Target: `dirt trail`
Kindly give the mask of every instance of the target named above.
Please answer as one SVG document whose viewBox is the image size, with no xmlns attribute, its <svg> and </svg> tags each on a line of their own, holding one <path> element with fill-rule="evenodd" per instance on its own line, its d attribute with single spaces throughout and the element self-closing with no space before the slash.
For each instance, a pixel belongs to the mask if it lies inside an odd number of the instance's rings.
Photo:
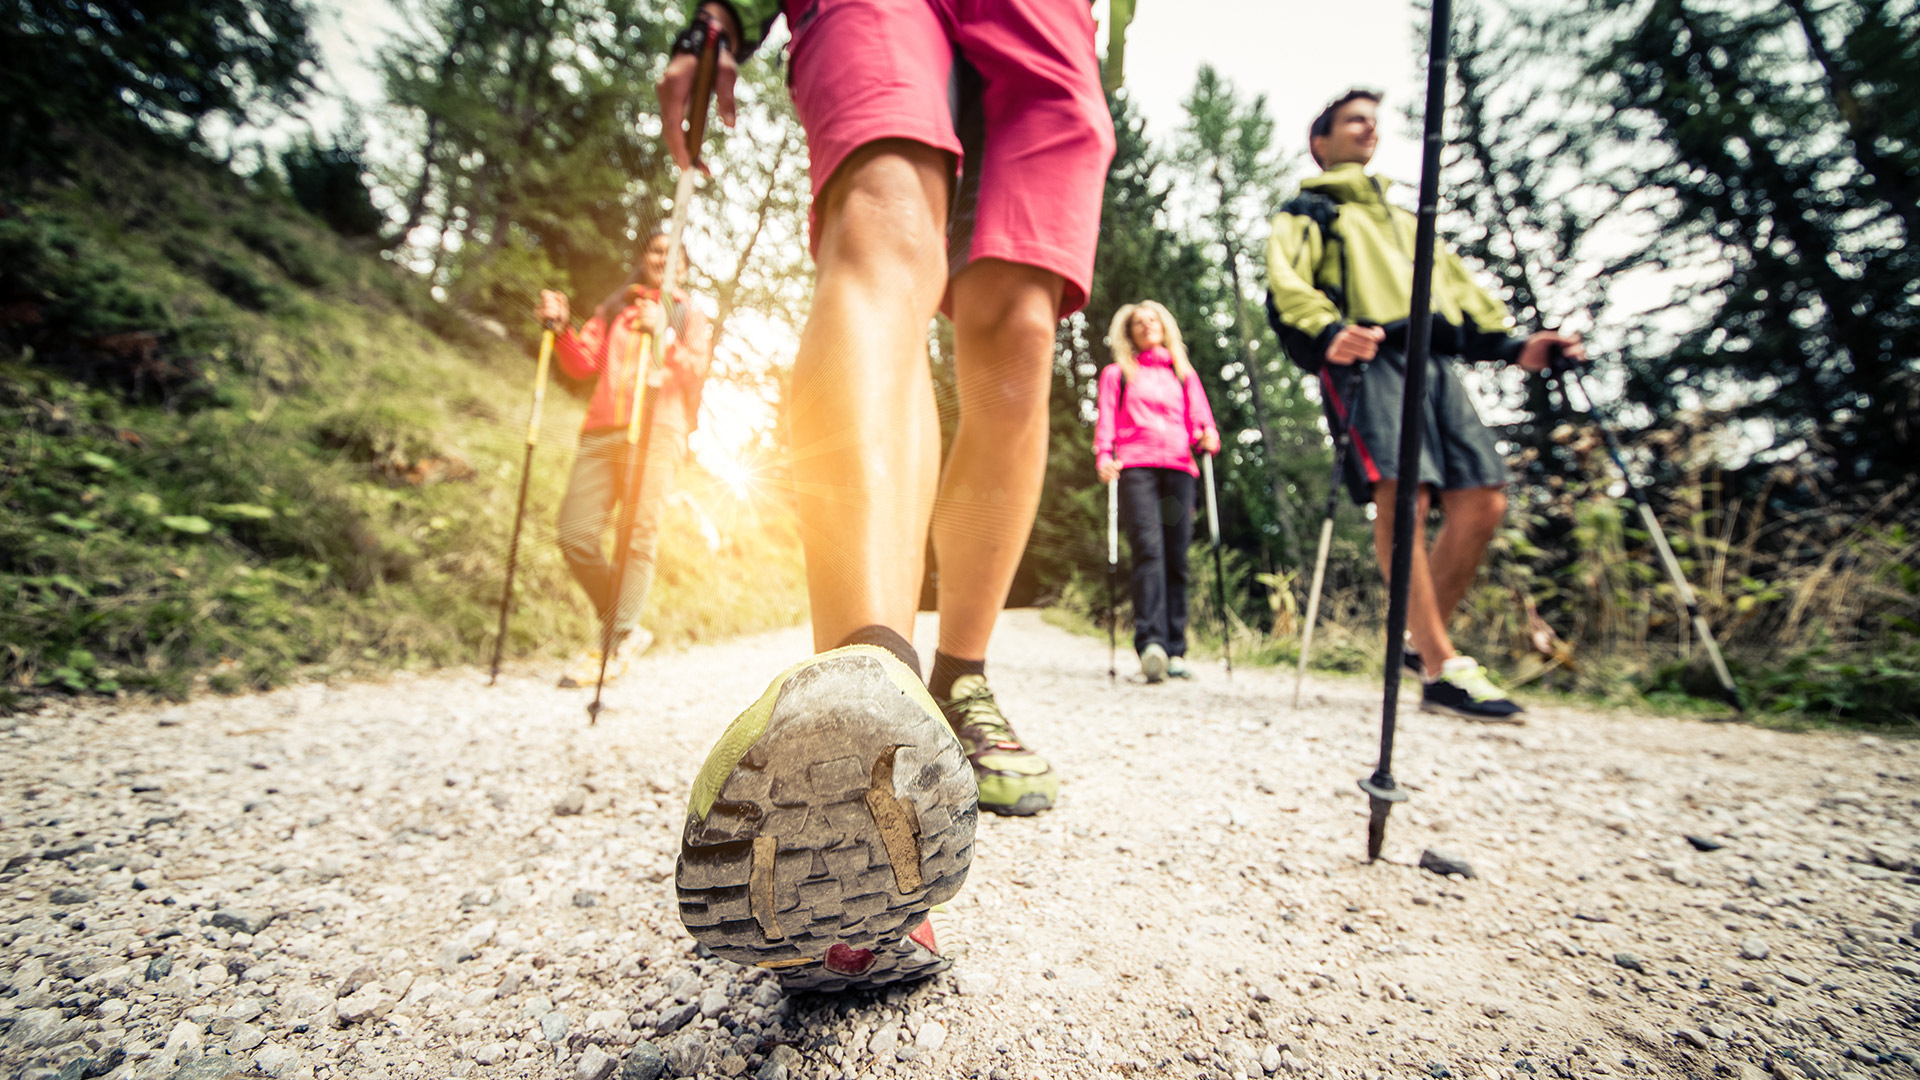
<svg viewBox="0 0 1920 1080">
<path fill-rule="evenodd" d="M 589 729 L 580 692 L 551 690 L 548 672 L 522 668 L 490 691 L 473 670 L 146 708 L 64 706 L 0 724 L 0 1073 L 19 1077 L 642 1078 L 665 1076 L 841 1077 L 1322 1076 L 1339 1078 L 1708 1075 L 1838 1078 L 1912 1075 L 1920 1007 L 1920 745 L 1542 706 L 1524 729 L 1492 729 L 1406 711 L 1397 773 L 1414 797 L 1394 814 L 1385 864 L 1363 864 L 1365 802 L 1353 784 L 1371 765 L 1378 694 L 1372 682 L 1318 680 L 1296 713 L 1287 672 L 1202 670 L 1193 684 L 1108 686 L 1103 642 L 1074 637 L 1016 611 L 1002 624 L 989 671 L 1022 735 L 1053 758 L 1066 783 L 1060 807 L 1035 820 L 982 819 L 973 874 L 951 913 L 971 948 L 954 970 L 914 990 L 824 999 L 783 995 L 772 980 L 696 956 L 672 909 L 671 868 L 687 786 L 713 737 L 807 641 L 797 629 L 646 658 Z M 1469 859 L 1476 879 L 1442 878 L 1414 866 L 1424 846 Z"/>
</svg>

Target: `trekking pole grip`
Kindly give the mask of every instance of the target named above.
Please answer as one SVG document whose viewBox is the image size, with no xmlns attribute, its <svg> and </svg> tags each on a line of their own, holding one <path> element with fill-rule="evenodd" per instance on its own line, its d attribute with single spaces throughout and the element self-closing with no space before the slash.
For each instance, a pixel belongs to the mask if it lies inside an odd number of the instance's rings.
<svg viewBox="0 0 1920 1080">
<path fill-rule="evenodd" d="M 691 167 L 702 168 L 701 151 L 719 66 L 719 48 L 725 37 L 718 26 L 710 28 L 700 52 L 693 83 L 688 119 L 687 142 Z"/>
</svg>

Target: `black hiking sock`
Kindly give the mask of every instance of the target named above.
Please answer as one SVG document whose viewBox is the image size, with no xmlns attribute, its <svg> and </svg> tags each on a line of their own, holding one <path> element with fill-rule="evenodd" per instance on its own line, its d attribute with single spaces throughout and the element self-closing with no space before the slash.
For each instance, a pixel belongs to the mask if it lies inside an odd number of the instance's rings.
<svg viewBox="0 0 1920 1080">
<path fill-rule="evenodd" d="M 885 626 L 876 624 L 863 627 L 846 636 L 837 647 L 861 644 L 877 646 L 889 651 L 910 668 L 918 678 L 921 671 L 920 663 L 917 652 L 911 642 L 897 632 Z"/>
<path fill-rule="evenodd" d="M 937 701 L 946 701 L 950 696 L 953 683 L 961 676 L 971 674 L 984 676 L 986 660 L 964 660 L 936 650 L 932 671 L 929 681 L 929 691 Z"/>
</svg>

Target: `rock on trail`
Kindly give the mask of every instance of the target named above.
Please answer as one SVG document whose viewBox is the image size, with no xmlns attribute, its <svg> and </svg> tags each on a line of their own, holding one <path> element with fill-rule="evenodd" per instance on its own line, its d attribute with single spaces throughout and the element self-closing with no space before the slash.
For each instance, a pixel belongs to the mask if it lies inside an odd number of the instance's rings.
<svg viewBox="0 0 1920 1080">
<path fill-rule="evenodd" d="M 917 988 L 833 998 L 786 994 L 772 978 L 701 957 L 677 922 L 670 881 L 687 788 L 713 737 L 808 641 L 800 629 L 644 658 L 589 728 L 583 692 L 551 689 L 551 673 L 524 666 L 491 691 L 473 669 L 155 707 L 68 702 L 0 721 L 0 1074 L 28 1079 L 250 1077 L 332 1080 L 972 1077 L 1596 1077 L 1642 1074 L 1819 1080 L 1914 1075 L 1920 1004 L 1920 753 L 1913 742 L 1756 729 L 1545 705 L 1521 728 L 1489 729 L 1404 709 L 1396 775 L 1413 795 L 1393 816 L 1384 863 L 1363 863 L 1366 803 L 1353 781 L 1372 766 L 1378 693 L 1370 682 L 1315 680 L 1306 709 L 1289 710 L 1290 672 L 1201 670 L 1193 684 L 1107 684 L 1104 645 L 1011 612 L 989 664 L 1000 701 L 1065 779 L 1061 806 L 1038 819 L 983 819 L 972 876 L 951 911 L 969 946 L 956 968 Z M 1426 848 L 1470 862 L 1473 879 L 1419 869 Z"/>
</svg>

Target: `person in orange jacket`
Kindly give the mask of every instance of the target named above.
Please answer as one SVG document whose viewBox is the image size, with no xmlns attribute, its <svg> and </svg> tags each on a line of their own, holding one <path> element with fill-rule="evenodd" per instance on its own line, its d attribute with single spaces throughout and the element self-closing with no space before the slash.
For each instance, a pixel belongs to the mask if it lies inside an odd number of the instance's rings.
<svg viewBox="0 0 1920 1080">
<path fill-rule="evenodd" d="M 686 453 L 688 435 L 696 426 L 701 390 L 712 360 L 709 319 L 684 291 L 679 291 L 663 306 L 659 291 L 666 269 L 670 237 L 658 229 L 647 240 L 631 278 L 603 301 L 577 331 L 570 327 L 555 337 L 556 357 L 569 377 L 596 380 L 558 520 L 558 541 L 568 566 L 594 606 L 600 627 L 591 644 L 569 663 L 558 684 L 563 687 L 589 685 L 598 677 L 607 623 L 613 624 L 613 647 L 606 666 L 608 680 L 617 678 L 654 640 L 639 622 L 654 575 L 660 509 Z M 605 537 L 612 524 L 617 544 L 618 528 L 612 512 L 626 490 L 626 433 L 646 335 L 666 340 L 664 369 L 655 373 L 654 413 L 635 504 L 628 563 L 617 603 L 613 595 L 616 566 L 605 550 Z M 558 291 L 542 290 L 534 315 L 544 323 L 563 326 L 571 321 L 568 298 Z"/>
</svg>

